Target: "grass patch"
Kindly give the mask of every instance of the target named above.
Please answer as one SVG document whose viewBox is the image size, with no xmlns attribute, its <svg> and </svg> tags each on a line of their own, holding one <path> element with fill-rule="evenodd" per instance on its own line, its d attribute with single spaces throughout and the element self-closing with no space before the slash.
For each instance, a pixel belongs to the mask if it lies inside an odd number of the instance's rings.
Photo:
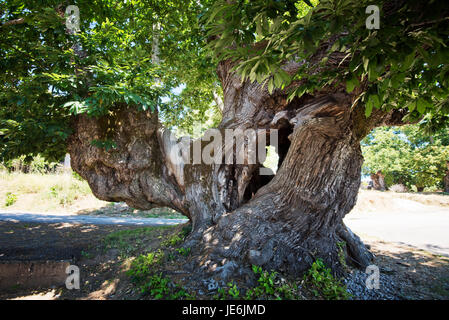
<svg viewBox="0 0 449 320">
<path fill-rule="evenodd" d="M 190 254 L 191 250 L 191 248 L 177 248 L 176 250 L 180 255 L 184 256 L 188 256 Z"/>
<path fill-rule="evenodd" d="M 184 238 L 179 234 L 172 234 L 168 239 L 163 241 L 161 244 L 162 246 L 166 247 L 175 246 L 183 242 Z"/>
<path fill-rule="evenodd" d="M 93 195 L 87 182 L 76 173 L 72 171 L 56 173 L 35 173 L 9 172 L 0 170 L 0 209 L 12 209 L 25 212 L 52 212 L 56 213 L 67 212 L 90 215 L 129 216 L 135 216 L 145 218 L 183 219 L 187 218 L 171 208 L 157 208 L 150 210 L 139 210 L 131 208 L 122 203 L 111 203 L 99 200 Z"/>
<path fill-rule="evenodd" d="M 124 203 L 107 203 L 100 208 L 79 211 L 80 214 L 93 215 L 99 215 L 116 216 L 125 217 L 123 216 L 146 218 L 153 218 L 176 219 L 186 219 L 186 217 L 178 212 L 172 209 L 164 207 L 165 208 L 156 208 L 149 210 L 140 210 L 129 207 Z"/>
<path fill-rule="evenodd" d="M 92 193 L 86 181 L 80 180 L 76 178 L 70 173 L 46 174 L 32 173 L 28 174 L 20 173 L 16 173 L 0 172 L 0 194 L 4 195 L 2 200 L 3 207 L 12 207 L 15 209 L 27 211 L 45 211 L 62 209 L 72 205 L 78 200 L 89 196 L 93 197 Z M 15 201 L 11 201 L 11 195 L 15 195 Z"/>
<path fill-rule="evenodd" d="M 130 269 L 127 273 L 135 283 L 143 283 L 151 272 L 153 267 L 157 264 L 161 264 L 164 258 L 165 253 L 159 249 L 159 250 L 143 255 L 138 256 L 135 260 L 132 261 Z"/>
<path fill-rule="evenodd" d="M 105 250 L 114 249 L 119 249 L 119 255 L 124 258 L 130 257 L 142 251 L 145 247 L 149 241 L 153 241 L 155 238 L 162 237 L 162 233 L 166 230 L 174 229 L 172 226 L 165 226 L 161 227 L 145 227 L 128 230 L 123 230 L 111 233 L 104 238 L 103 242 Z"/>
<path fill-rule="evenodd" d="M 172 209 L 168 208 L 155 208 L 149 211 L 143 211 L 137 210 L 137 215 L 146 218 L 154 218 L 175 219 L 185 219 L 186 217 L 178 212 Z"/>
</svg>

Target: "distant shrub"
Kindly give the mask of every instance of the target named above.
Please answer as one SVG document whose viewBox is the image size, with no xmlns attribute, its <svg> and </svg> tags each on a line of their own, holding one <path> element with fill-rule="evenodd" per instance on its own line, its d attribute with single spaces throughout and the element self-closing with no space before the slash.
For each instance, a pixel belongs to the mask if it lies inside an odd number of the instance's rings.
<svg viewBox="0 0 449 320">
<path fill-rule="evenodd" d="M 58 171 L 61 166 L 58 162 L 49 162 L 39 155 L 37 155 L 30 160 L 24 156 L 4 162 L 2 166 L 10 172 L 36 173 L 42 174 L 47 173 L 54 173 Z"/>
<path fill-rule="evenodd" d="M 395 184 L 391 186 L 390 185 L 389 190 L 394 192 L 401 193 L 408 192 L 408 188 L 405 185 L 401 184 Z"/>
<path fill-rule="evenodd" d="M 423 190 L 426 192 L 441 192 L 442 190 L 440 189 L 443 189 L 436 186 L 430 186 L 432 187 L 427 187 Z"/>
<path fill-rule="evenodd" d="M 50 198 L 56 198 L 59 204 L 63 206 L 67 206 L 73 204 L 73 202 L 81 197 L 89 194 L 90 190 L 86 182 L 81 181 L 71 177 L 70 175 L 61 175 L 62 179 L 53 185 L 49 189 L 49 194 Z"/>
<path fill-rule="evenodd" d="M 12 206 L 15 202 L 16 204 L 17 198 L 18 200 L 17 195 L 16 195 L 10 192 L 6 193 L 5 207 L 6 206 Z"/>
</svg>

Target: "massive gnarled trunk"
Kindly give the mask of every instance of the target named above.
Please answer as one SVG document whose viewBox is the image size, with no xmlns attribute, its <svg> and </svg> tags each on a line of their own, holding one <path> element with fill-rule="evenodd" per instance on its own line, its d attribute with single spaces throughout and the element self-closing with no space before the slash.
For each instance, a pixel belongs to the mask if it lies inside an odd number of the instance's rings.
<svg viewBox="0 0 449 320">
<path fill-rule="evenodd" d="M 252 264 L 300 275 L 317 257 L 322 259 L 337 272 L 342 269 L 339 248 L 343 246 L 348 262 L 360 267 L 368 265 L 372 256 L 359 239 L 343 224 L 343 218 L 355 205 L 360 182 L 362 159 L 360 141 L 374 126 L 397 123 L 402 118 L 400 112 L 382 112 L 377 110 L 366 120 L 362 106 L 352 107 L 356 94 L 347 94 L 342 87 L 324 90 L 287 102 L 285 91 L 278 90 L 271 94 L 261 84 L 240 81 L 239 77 L 232 73 L 230 63 L 221 62 L 218 69 L 224 92 L 223 118 L 218 130 L 252 128 L 270 130 L 277 129 L 279 137 L 279 169 L 274 177 L 258 175 L 261 164 L 193 164 L 182 162 L 174 148 L 179 145 L 170 140 L 170 132 L 159 124 L 156 113 L 144 112 L 128 106 L 121 106 L 114 114 L 98 119 L 80 116 L 74 120 L 74 130 L 69 145 L 73 169 L 86 179 L 97 197 L 107 201 L 124 201 L 134 208 L 148 209 L 157 206 L 168 206 L 186 215 L 194 225 L 188 244 L 198 248 L 198 263 L 211 271 L 236 271 L 242 266 Z M 116 142 L 116 148 L 108 151 L 93 146 L 90 141 L 107 138 Z M 295 64 L 286 64 L 285 70 L 294 71 Z M 193 140 L 184 140 L 184 146 L 192 146 Z"/>
</svg>

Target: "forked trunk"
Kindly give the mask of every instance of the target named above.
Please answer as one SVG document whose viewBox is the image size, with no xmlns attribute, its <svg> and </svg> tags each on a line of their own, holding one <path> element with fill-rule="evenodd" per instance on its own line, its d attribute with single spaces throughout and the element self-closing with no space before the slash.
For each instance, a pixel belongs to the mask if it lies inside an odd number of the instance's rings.
<svg viewBox="0 0 449 320">
<path fill-rule="evenodd" d="M 347 262 L 363 268 L 368 265 L 372 257 L 363 244 L 343 223 L 343 218 L 355 205 L 360 184 L 361 165 L 363 160 L 360 148 L 360 137 L 353 133 L 352 116 L 350 112 L 351 98 L 344 95 L 331 93 L 320 97 L 294 101 L 285 107 L 289 111 L 277 113 L 270 125 L 279 129 L 280 143 L 278 151 L 285 152 L 278 155 L 282 161 L 275 177 L 265 185 L 261 186 L 248 202 L 242 204 L 236 209 L 221 216 L 216 225 L 211 226 L 205 233 L 203 240 L 211 257 L 210 268 L 229 271 L 220 264 L 233 268 L 238 266 L 240 261 L 290 273 L 299 274 L 304 271 L 319 257 L 336 272 L 343 270 L 343 265 Z M 341 258 L 343 253 L 347 260 Z M 253 171 L 253 175 L 257 175 L 257 171 Z"/>
<path fill-rule="evenodd" d="M 348 262 L 360 267 L 368 265 L 372 256 L 359 239 L 343 224 L 343 218 L 355 205 L 360 182 L 362 159 L 360 141 L 374 126 L 397 123 L 402 117 L 400 113 L 375 111 L 370 118 L 365 119 L 363 107 L 351 108 L 355 96 L 345 93 L 344 88 L 324 89 L 313 96 L 307 95 L 288 103 L 285 91 L 278 90 L 271 94 L 259 84 L 247 82 L 241 83 L 238 77 L 230 72 L 231 65 L 221 63 L 218 70 L 224 92 L 223 119 L 218 132 L 223 133 L 228 129 L 255 129 L 278 133 L 279 168 L 275 176 L 259 175 L 262 159 L 251 165 L 246 157 L 243 164 L 225 164 L 225 151 L 221 156 L 222 163 L 210 164 L 192 162 L 196 152 L 205 150 L 209 138 L 196 141 L 188 139 L 172 140 L 170 133 L 159 124 L 156 113 L 143 112 L 127 106 L 117 106 L 117 112 L 100 119 L 81 116 L 74 120 L 75 131 L 69 143 L 73 169 L 86 179 L 97 197 L 107 201 L 124 201 L 134 208 L 148 209 L 157 206 L 168 206 L 184 214 L 192 221 L 193 229 L 187 244 L 197 248 L 198 264 L 211 271 L 238 272 L 243 267 L 255 264 L 263 267 L 298 274 L 307 269 L 315 259 L 320 258 L 336 272 L 342 271 L 342 252 Z M 116 148 L 108 151 L 91 145 L 93 139 L 115 141 Z M 190 147 L 192 159 L 187 162 L 185 154 Z M 284 69 L 289 72 L 298 66 L 288 64 Z M 225 140 L 222 152 L 231 146 Z"/>
</svg>

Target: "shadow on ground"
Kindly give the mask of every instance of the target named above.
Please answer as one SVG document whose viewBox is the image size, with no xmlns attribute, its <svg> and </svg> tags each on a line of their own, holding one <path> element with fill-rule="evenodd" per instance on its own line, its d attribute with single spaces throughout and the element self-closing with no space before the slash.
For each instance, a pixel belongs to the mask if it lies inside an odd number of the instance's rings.
<svg viewBox="0 0 449 320">
<path fill-rule="evenodd" d="M 370 246 L 370 250 L 375 254 L 374 264 L 380 268 L 381 275 L 387 275 L 390 283 L 399 298 L 406 299 L 449 299 L 449 258 L 441 255 L 433 254 L 427 251 L 402 244 L 385 242 L 377 240 L 364 240 Z"/>
<path fill-rule="evenodd" d="M 109 203 L 102 207 L 95 209 L 87 209 L 79 210 L 75 213 L 78 215 L 94 215 L 111 216 L 115 217 L 117 216 L 124 217 L 153 218 L 176 219 L 185 219 L 186 217 L 178 212 L 170 208 L 162 207 L 164 208 L 156 208 L 149 210 L 138 210 L 130 207 L 122 202 L 117 203 Z"/>
<path fill-rule="evenodd" d="M 140 297 L 136 289 L 129 282 L 123 270 L 123 261 L 116 249 L 109 250 L 103 254 L 95 256 L 88 256 L 97 248 L 102 246 L 103 239 L 115 231 L 136 229 L 142 227 L 137 226 L 103 225 L 99 226 L 66 224 L 57 223 L 52 224 L 0 222 L 0 264 L 12 261 L 49 260 L 53 261 L 68 260 L 72 264 L 79 264 L 82 268 L 82 290 L 66 290 L 63 283 L 37 288 L 26 288 L 15 286 L 0 290 L 0 299 L 8 299 L 22 297 L 41 299 L 136 299 Z M 364 239 L 375 255 L 373 263 L 380 268 L 383 290 L 389 294 L 385 296 L 397 299 L 449 299 L 449 258 L 432 254 L 422 250 L 399 244 L 383 242 L 376 239 Z M 166 236 L 162 228 L 156 228 L 157 232 L 146 233 L 146 238 L 133 239 L 127 245 L 138 245 L 142 248 L 156 250 L 161 242 Z M 363 286 L 366 277 L 358 280 Z"/>
</svg>

